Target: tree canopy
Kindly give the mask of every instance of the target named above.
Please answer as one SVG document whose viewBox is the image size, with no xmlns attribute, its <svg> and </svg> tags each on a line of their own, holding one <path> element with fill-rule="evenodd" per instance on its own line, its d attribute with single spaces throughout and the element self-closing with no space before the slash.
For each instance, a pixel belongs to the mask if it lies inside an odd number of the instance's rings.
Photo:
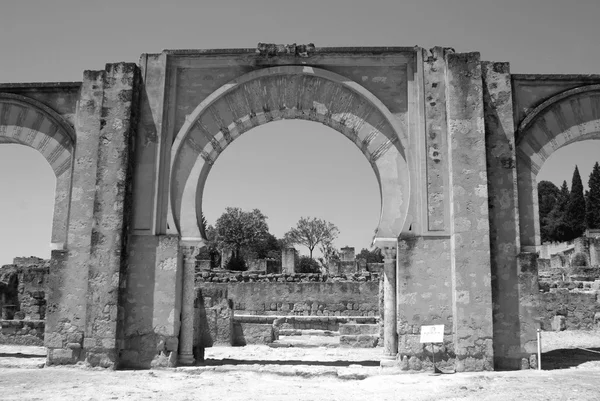
<svg viewBox="0 0 600 401">
<path fill-rule="evenodd" d="M 593 229 L 600 229 L 600 166 L 598 162 L 596 162 L 590 175 L 588 183 L 589 189 L 586 201 L 586 223 L 588 228 Z"/>
<path fill-rule="evenodd" d="M 363 248 L 360 253 L 356 255 L 356 259 L 365 259 L 367 263 L 383 263 L 384 261 L 384 257 L 380 248 L 376 248 L 372 250 L 369 250 L 365 248 Z"/>
<path fill-rule="evenodd" d="M 305 246 L 309 249 L 310 257 L 312 260 L 313 251 L 316 246 L 320 244 L 331 244 L 335 239 L 339 233 L 338 229 L 334 224 L 318 218 L 307 218 L 303 217 L 297 222 L 296 227 L 290 229 L 284 236 L 287 243 Z"/>
<path fill-rule="evenodd" d="M 586 229 L 595 229 L 600 228 L 600 164 L 596 161 L 588 181 L 589 190 L 584 192 L 583 185 L 578 167 L 576 165 L 573 172 L 571 189 L 569 189 L 565 180 L 559 190 L 552 182 L 542 181 L 538 184 L 538 196 L 540 231 L 542 242 L 555 241 L 561 242 L 572 240 L 583 235 Z"/>
<path fill-rule="evenodd" d="M 239 258 L 241 249 L 257 244 L 261 241 L 266 240 L 269 234 L 266 221 L 267 217 L 259 210 L 255 209 L 249 212 L 240 210 L 240 208 L 228 207 L 224 213 L 217 219 L 215 227 L 217 241 L 221 247 L 233 248 L 234 252 L 234 256 Z"/>
<path fill-rule="evenodd" d="M 581 179 L 579 171 L 576 165 L 573 175 L 571 189 L 567 208 L 566 217 L 570 230 L 571 239 L 579 237 L 583 234 L 586 228 L 585 224 L 586 214 L 586 208 L 583 185 Z"/>
</svg>

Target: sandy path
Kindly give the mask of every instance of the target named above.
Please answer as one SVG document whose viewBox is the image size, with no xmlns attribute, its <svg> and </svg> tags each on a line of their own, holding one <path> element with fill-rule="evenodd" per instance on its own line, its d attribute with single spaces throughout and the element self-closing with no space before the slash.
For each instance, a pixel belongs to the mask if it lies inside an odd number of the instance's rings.
<svg viewBox="0 0 600 401">
<path fill-rule="evenodd" d="M 572 367 L 553 370 L 533 371 L 468 373 L 434 376 L 427 373 L 402 373 L 392 370 L 382 370 L 376 365 L 381 349 L 297 348 L 274 349 L 264 346 L 250 346 L 241 348 L 217 347 L 207 350 L 208 366 L 146 371 L 110 371 L 80 367 L 57 367 L 38 369 L 44 348 L 22 348 L 1 346 L 0 351 L 0 400 L 228 400 L 411 400 L 543 400 L 600 400 L 600 354 L 587 353 L 578 349 L 560 351 L 566 356 L 578 354 L 579 358 L 570 360 Z M 544 333 L 544 351 L 570 347 L 600 348 L 600 332 L 563 332 L 559 333 Z M 10 352 L 20 352 L 29 357 L 11 358 Z"/>
</svg>

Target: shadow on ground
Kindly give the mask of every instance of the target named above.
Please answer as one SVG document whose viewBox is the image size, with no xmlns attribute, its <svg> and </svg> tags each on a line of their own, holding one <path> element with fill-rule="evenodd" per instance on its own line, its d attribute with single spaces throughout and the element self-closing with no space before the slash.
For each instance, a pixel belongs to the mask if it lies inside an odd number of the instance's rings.
<svg viewBox="0 0 600 401">
<path fill-rule="evenodd" d="M 340 367 L 349 367 L 350 365 L 373 366 L 380 366 L 380 361 L 365 360 L 361 361 L 328 361 L 306 360 L 265 360 L 231 359 L 227 358 L 223 359 L 212 359 L 208 358 L 201 364 L 204 366 L 214 366 L 237 365 L 253 365 L 257 364 L 262 365 L 278 365 L 285 366 L 304 365 L 317 366 Z"/>
<path fill-rule="evenodd" d="M 25 353 L 18 352 L 14 353 L 0 353 L 0 358 L 21 358 L 25 359 L 30 358 L 44 358 L 45 356 L 46 355 L 42 355 L 30 353 Z"/>
<path fill-rule="evenodd" d="M 545 370 L 568 369 L 568 368 L 575 367 L 587 362 L 600 361 L 600 348 L 590 348 L 586 349 L 580 348 L 571 348 L 569 349 L 558 349 L 551 351 L 542 354 L 542 369 Z"/>
</svg>

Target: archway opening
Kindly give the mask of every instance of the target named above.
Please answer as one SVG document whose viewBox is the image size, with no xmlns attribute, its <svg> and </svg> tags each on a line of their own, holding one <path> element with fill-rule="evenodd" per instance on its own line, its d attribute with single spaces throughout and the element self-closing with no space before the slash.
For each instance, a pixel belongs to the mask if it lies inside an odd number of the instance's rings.
<svg viewBox="0 0 600 401">
<path fill-rule="evenodd" d="M 555 150 L 544 163 L 537 176 L 537 188 L 539 219 L 540 244 L 536 248 L 538 255 L 538 273 L 542 306 L 540 318 L 541 328 L 545 330 L 588 330 L 593 328 L 595 305 L 595 295 L 592 291 L 592 284 L 595 279 L 599 279 L 598 268 L 600 264 L 598 249 L 600 230 L 596 216 L 600 216 L 600 206 L 596 200 L 600 182 L 600 169 L 594 170 L 595 163 L 600 163 L 600 141 L 585 139 L 572 143 Z"/>
<path fill-rule="evenodd" d="M 315 122 L 299 120 L 281 120 L 267 123 L 250 130 L 225 149 L 208 174 L 202 195 L 202 210 L 208 226 L 214 226 L 227 207 L 237 207 L 245 211 L 258 209 L 266 216 L 270 234 L 281 241 L 302 217 L 315 217 L 333 223 L 340 231 L 332 245 L 336 252 L 337 260 L 329 260 L 318 245 L 312 256 L 325 277 L 295 275 L 293 283 L 280 283 L 293 277 L 281 263 L 286 256 L 280 254 L 279 266 L 267 271 L 256 262 L 247 263 L 253 282 L 228 285 L 227 296 L 233 300 L 234 324 L 233 341 L 250 344 L 257 340 L 248 330 L 256 324 L 255 320 L 275 315 L 284 316 L 283 323 L 270 322 L 278 332 L 273 344 L 290 347 L 325 346 L 335 351 L 314 363 L 326 363 L 332 358 L 352 363 L 353 357 L 340 344 L 343 327 L 355 318 L 366 327 L 378 327 L 378 281 L 369 275 L 369 282 L 360 283 L 357 278 L 378 267 L 360 260 L 361 251 L 378 252 L 371 249 L 374 232 L 379 223 L 381 211 L 380 186 L 372 166 L 353 142 L 328 126 Z M 205 354 L 208 361 L 221 358 L 246 359 L 246 352 L 236 348 L 208 347 Z M 296 244 L 288 244 L 297 250 L 295 272 L 303 273 L 305 266 L 298 264 L 309 256 L 308 247 Z M 378 365 L 380 349 L 367 348 L 359 351 L 355 356 Z M 214 293 L 213 282 L 198 283 L 202 293 Z M 328 276 L 341 280 L 345 272 L 349 282 L 332 283 Z M 212 271 L 227 270 L 225 262 Z M 261 287 L 260 293 L 253 296 L 244 292 L 252 292 Z M 216 296 L 211 296 L 211 304 L 219 304 Z M 342 263 L 347 270 L 339 269 Z M 359 263 L 365 263 L 361 270 Z M 331 319 L 321 319 L 331 315 Z"/>
<path fill-rule="evenodd" d="M 4 340 L 9 344 L 42 345 L 46 307 L 46 277 L 49 261 L 55 199 L 54 195 L 56 179 L 52 168 L 40 152 L 30 147 L 16 144 L 0 142 L 0 220 L 2 224 L 0 235 L 0 301 L 0 316 Z"/>
<path fill-rule="evenodd" d="M 299 120 L 281 120 L 256 127 L 230 145 L 217 160 L 207 178 L 202 201 L 202 209 L 208 224 L 213 225 L 227 207 L 238 207 L 244 210 L 259 209 L 267 216 L 270 232 L 280 239 L 293 227 L 301 217 L 317 217 L 334 223 L 340 231 L 335 243 L 338 247 L 351 246 L 358 250 L 370 247 L 380 217 L 381 203 L 379 184 L 371 166 L 354 144 L 334 130 L 321 124 Z M 299 248 L 300 254 L 307 254 L 307 248 Z M 316 249 L 315 254 L 320 255 L 320 251 Z"/>
<path fill-rule="evenodd" d="M 50 165 L 40 152 L 30 147 L 16 144 L 0 144 L 0 187 L 2 191 L 0 198 L 0 218 L 3 228 L 0 234 L 0 265 L 11 264 L 14 257 L 31 256 L 49 259 L 56 184 L 56 177 Z"/>
</svg>

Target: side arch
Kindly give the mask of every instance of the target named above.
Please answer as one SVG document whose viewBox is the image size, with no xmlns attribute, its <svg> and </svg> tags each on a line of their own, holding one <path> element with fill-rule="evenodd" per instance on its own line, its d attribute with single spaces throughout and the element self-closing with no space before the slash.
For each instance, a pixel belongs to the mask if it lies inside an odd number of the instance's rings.
<svg viewBox="0 0 600 401">
<path fill-rule="evenodd" d="M 522 250 L 528 252 L 534 252 L 536 246 L 541 244 L 539 219 L 537 184 L 537 175 L 544 163 L 550 155 L 560 148 L 575 142 L 590 139 L 600 139 L 600 85 L 588 85 L 563 92 L 548 99 L 533 110 L 521 123 L 516 137 L 517 155 L 517 170 L 520 225 L 520 234 Z"/>
<path fill-rule="evenodd" d="M 180 233 L 181 238 L 200 241 L 204 237 L 200 222 L 204 184 L 212 166 L 222 151 L 241 134 L 257 126 L 281 119 L 303 119 L 322 123 L 341 133 L 358 146 L 373 168 L 379 183 L 381 195 L 381 214 L 375 236 L 380 239 L 397 239 L 405 225 L 410 194 L 409 174 L 405 151 L 407 142 L 406 127 L 374 95 L 358 84 L 332 72 L 316 68 L 303 66 L 284 66 L 257 70 L 244 75 L 218 89 L 201 102 L 189 116 L 175 138 L 171 152 L 171 170 L 167 233 Z"/>
<path fill-rule="evenodd" d="M 70 201 L 72 158 L 75 145 L 75 134 L 71 126 L 57 113 L 45 105 L 33 99 L 14 94 L 0 93 L 0 144 L 5 143 L 19 144 L 36 149 L 47 161 L 55 173 L 56 179 L 56 186 L 51 245 L 52 249 L 63 249 L 66 243 Z"/>
</svg>

